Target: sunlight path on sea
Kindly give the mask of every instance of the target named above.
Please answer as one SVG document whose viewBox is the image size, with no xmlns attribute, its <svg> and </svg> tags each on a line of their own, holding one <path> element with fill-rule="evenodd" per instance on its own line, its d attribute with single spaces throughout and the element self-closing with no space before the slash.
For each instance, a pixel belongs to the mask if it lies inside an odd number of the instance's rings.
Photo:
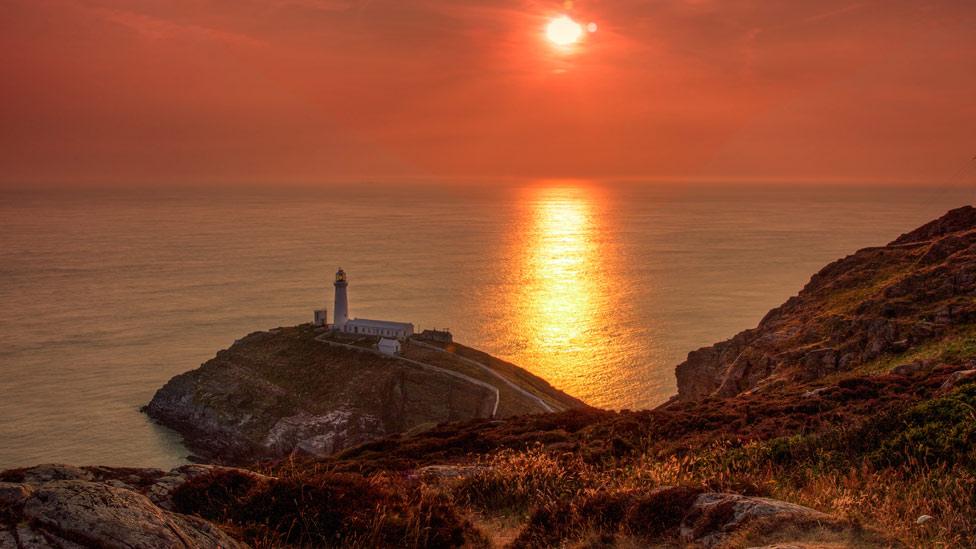
<svg viewBox="0 0 976 549">
<path fill-rule="evenodd" d="M 509 254 L 516 267 L 505 276 L 515 277 L 513 288 L 498 305 L 511 312 L 510 323 L 502 329 L 512 341 L 518 341 L 517 357 L 520 364 L 571 394 L 596 398 L 610 390 L 606 382 L 618 376 L 610 370 L 615 362 L 608 358 L 624 356 L 626 344 L 617 332 L 619 318 L 630 313 L 613 283 L 613 275 L 617 257 L 607 237 L 612 220 L 599 189 L 587 185 L 555 183 L 526 188 L 517 203 L 522 205 L 517 229 L 511 237 Z"/>
</svg>

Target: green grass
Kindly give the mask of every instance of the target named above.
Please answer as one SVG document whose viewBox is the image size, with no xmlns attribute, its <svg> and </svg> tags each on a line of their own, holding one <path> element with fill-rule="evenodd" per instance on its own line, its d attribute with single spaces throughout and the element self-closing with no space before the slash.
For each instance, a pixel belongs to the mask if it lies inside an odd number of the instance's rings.
<svg viewBox="0 0 976 549">
<path fill-rule="evenodd" d="M 824 298 L 821 316 L 825 317 L 850 314 L 859 306 L 869 298 L 879 294 L 887 287 L 897 281 L 900 276 L 904 274 L 904 266 L 896 263 L 877 270 L 871 278 L 854 287 L 831 293 Z"/>
<path fill-rule="evenodd" d="M 898 366 L 918 361 L 931 361 L 936 363 L 957 364 L 968 358 L 976 357 L 976 325 L 959 325 L 942 338 L 926 342 L 916 346 L 902 353 L 887 354 L 861 365 L 849 371 L 833 374 L 822 378 L 818 381 L 825 385 L 832 385 L 844 379 L 860 376 L 886 374 Z"/>
<path fill-rule="evenodd" d="M 912 407 L 898 417 L 888 435 L 870 455 L 870 459 L 880 465 L 900 465 L 908 463 L 920 463 L 933 467 L 943 464 L 964 466 L 976 474 L 976 455 L 973 451 L 976 440 L 976 385 L 967 383 L 943 397 L 923 402 Z"/>
</svg>

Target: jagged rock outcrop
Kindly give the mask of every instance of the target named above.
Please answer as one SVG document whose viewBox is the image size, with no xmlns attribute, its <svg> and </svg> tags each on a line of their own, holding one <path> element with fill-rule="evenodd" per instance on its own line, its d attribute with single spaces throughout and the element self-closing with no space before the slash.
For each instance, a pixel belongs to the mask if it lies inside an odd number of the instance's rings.
<svg viewBox="0 0 976 549">
<path fill-rule="evenodd" d="M 88 467 L 82 468 L 63 465 L 42 465 L 31 468 L 0 472 L 0 549 L 70 549 L 88 547 L 127 549 L 169 547 L 220 547 L 229 549 L 248 547 L 206 520 L 172 511 L 170 494 L 192 478 L 225 468 L 196 465 L 186 466 L 167 472 L 155 469 Z M 255 478 L 264 478 L 255 473 L 235 470 Z"/>
<path fill-rule="evenodd" d="M 294 452 L 323 456 L 384 436 L 445 422 L 491 416 L 497 405 L 501 416 L 507 410 L 523 412 L 545 412 L 534 399 L 503 386 L 505 401 L 499 407 L 499 392 L 483 381 L 466 381 L 473 373 L 462 375 L 449 371 L 448 353 L 434 353 L 440 361 L 436 367 L 425 368 L 365 351 L 329 345 L 315 339 L 320 333 L 308 325 L 250 334 L 197 369 L 174 377 L 157 392 L 145 410 L 153 419 L 180 432 L 193 452 L 207 460 L 243 464 L 257 459 L 283 457 Z M 575 400 L 550 388 L 553 397 L 567 401 Z"/>
<path fill-rule="evenodd" d="M 952 211 L 882 247 L 866 248 L 827 266 L 813 276 L 800 293 L 766 315 L 757 327 L 740 333 L 730 339 L 689 353 L 687 360 L 676 367 L 679 401 L 699 400 L 709 396 L 729 397 L 777 380 L 809 381 L 832 373 L 853 370 L 880 358 L 937 341 L 976 320 L 976 208 L 968 206 Z"/>
</svg>

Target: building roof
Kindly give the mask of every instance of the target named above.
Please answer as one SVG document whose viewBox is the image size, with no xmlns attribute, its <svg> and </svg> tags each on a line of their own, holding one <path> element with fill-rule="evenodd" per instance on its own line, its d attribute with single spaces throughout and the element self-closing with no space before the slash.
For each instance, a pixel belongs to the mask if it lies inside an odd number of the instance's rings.
<svg viewBox="0 0 976 549">
<path fill-rule="evenodd" d="M 347 321 L 347 325 L 356 325 L 364 327 L 396 329 L 413 329 L 413 323 L 406 323 L 390 321 L 363 319 L 356 318 Z"/>
</svg>

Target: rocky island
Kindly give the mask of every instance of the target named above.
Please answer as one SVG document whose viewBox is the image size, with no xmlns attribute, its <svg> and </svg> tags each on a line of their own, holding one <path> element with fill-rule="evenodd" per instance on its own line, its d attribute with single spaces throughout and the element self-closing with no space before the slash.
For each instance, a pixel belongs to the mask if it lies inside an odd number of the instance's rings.
<svg viewBox="0 0 976 549">
<path fill-rule="evenodd" d="M 300 453 L 321 457 L 387 435 L 422 430 L 444 422 L 481 418 L 497 418 L 586 407 L 584 403 L 553 388 L 549 383 L 513 365 L 455 343 L 428 342 L 416 337 L 404 342 L 399 356 L 385 356 L 371 350 L 372 338 L 339 337 L 325 329 L 304 325 L 254 333 L 241 339 L 196 370 L 175 377 L 159 390 L 145 410 L 151 417 L 183 434 L 189 447 L 205 460 L 239 464 Z"/>
<path fill-rule="evenodd" d="M 799 294 L 768 314 L 757 327 L 693 353 L 676 369 L 679 395 L 655 410 L 610 412 L 587 407 L 522 371 L 462 346 L 436 349 L 418 343 L 403 350 L 406 362 L 320 341 L 314 328 L 303 326 L 250 335 L 195 371 L 175 378 L 156 395 L 146 412 L 180 430 L 199 455 L 241 463 L 262 458 L 243 469 L 193 464 L 171 471 L 44 466 L 0 472 L 0 547 L 319 546 L 368 547 L 866 547 L 973 546 L 976 534 L 976 306 L 976 209 L 964 206 L 884 246 L 862 250 L 819 271 Z"/>
</svg>

